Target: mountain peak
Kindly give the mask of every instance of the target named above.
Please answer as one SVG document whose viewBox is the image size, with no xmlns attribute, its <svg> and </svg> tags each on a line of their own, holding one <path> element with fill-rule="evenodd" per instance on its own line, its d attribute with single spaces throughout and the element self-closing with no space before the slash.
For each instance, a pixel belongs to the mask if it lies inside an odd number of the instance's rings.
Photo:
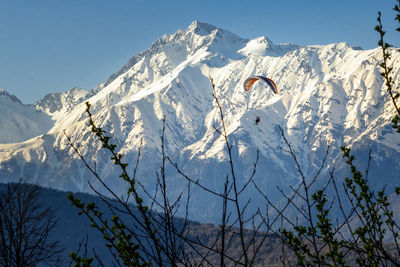
<svg viewBox="0 0 400 267">
<path fill-rule="evenodd" d="M 189 26 L 187 29 L 187 32 L 193 32 L 199 35 L 207 35 L 211 34 L 214 30 L 218 29 L 216 26 L 206 23 L 198 21 L 193 21 Z"/>
<path fill-rule="evenodd" d="M 78 104 L 84 101 L 89 93 L 88 91 L 77 87 L 74 87 L 69 90 L 62 92 L 50 93 L 46 95 L 40 100 L 35 103 L 36 108 L 48 114 L 51 114 L 57 111 L 61 111 L 64 107 L 66 110 L 70 110 Z"/>
<path fill-rule="evenodd" d="M 239 50 L 238 52 L 246 56 L 254 55 L 258 56 L 262 56 L 267 55 L 268 50 L 270 52 L 274 50 L 274 46 L 273 42 L 266 37 L 262 36 L 251 40 L 247 42 L 246 46 Z"/>
<path fill-rule="evenodd" d="M 9 93 L 4 89 L 0 88 L 0 96 L 4 96 L 9 98 L 12 102 L 16 102 L 17 103 L 22 104 L 22 103 L 16 96 Z"/>
</svg>

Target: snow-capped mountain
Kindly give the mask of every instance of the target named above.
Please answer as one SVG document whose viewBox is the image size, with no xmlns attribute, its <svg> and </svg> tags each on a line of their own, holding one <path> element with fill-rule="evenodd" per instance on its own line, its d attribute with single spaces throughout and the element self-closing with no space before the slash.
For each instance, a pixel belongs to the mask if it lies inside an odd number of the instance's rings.
<svg viewBox="0 0 400 267">
<path fill-rule="evenodd" d="M 4 144 L 11 143 L 17 143 L 45 133 L 50 129 L 53 123 L 49 115 L 38 110 L 32 105 L 25 105 L 16 97 L 10 94 L 0 87 L 0 143 Z"/>
<path fill-rule="evenodd" d="M 218 97 L 223 107 L 224 117 L 233 151 L 239 183 L 244 184 L 250 176 L 258 149 L 260 156 L 254 181 L 275 201 L 281 196 L 276 187 L 284 189 L 300 181 L 292 158 L 284 151 L 285 147 L 278 125 L 283 128 L 286 136 L 295 150 L 306 175 L 311 177 L 319 167 L 328 145 L 330 145 L 328 165 L 341 169 L 340 145 L 348 145 L 361 155 L 372 147 L 374 170 L 370 178 L 374 185 L 398 184 L 397 177 L 389 175 L 398 172 L 400 164 L 400 136 L 393 131 L 390 121 L 394 114 L 392 105 L 386 93 L 379 67 L 381 56 L 381 49 L 364 50 L 341 43 L 326 45 L 299 46 L 291 44 L 275 44 L 266 37 L 246 40 L 230 32 L 205 23 L 194 22 L 185 30 L 180 30 L 171 35 L 164 35 L 148 49 L 134 56 L 115 74 L 90 92 L 79 89 L 49 95 L 35 104 L 37 112 L 47 115 L 33 120 L 41 126 L 39 132 L 25 120 L 15 119 L 26 128 L 20 139 L 0 139 L 0 176 L 1 182 L 14 181 L 22 177 L 29 181 L 57 189 L 90 192 L 88 181 L 93 181 L 93 177 L 67 144 L 65 133 L 79 146 L 84 156 L 93 163 L 103 179 L 123 195 L 127 186 L 118 178 L 119 172 L 109 160 L 110 156 L 101 147 L 88 128 L 84 102 L 89 100 L 96 123 L 113 136 L 120 152 L 131 167 L 135 163 L 138 150 L 142 145 L 142 153 L 137 179 L 152 192 L 155 188 L 156 173 L 161 163 L 161 143 L 162 119 L 166 119 L 165 144 L 166 154 L 189 176 L 200 183 L 215 190 L 222 190 L 229 168 L 225 143 L 214 127 L 220 128 L 221 124 L 209 77 L 214 80 Z M 205 221 L 214 219 L 221 202 L 194 185 L 192 192 L 190 218 Z M 251 75 L 264 75 L 275 80 L 280 94 L 275 94 L 261 83 L 256 83 L 249 93 L 243 90 L 243 81 Z M 176 196 L 187 188 L 187 181 L 170 166 L 167 172 L 171 196 Z M 251 198 L 250 207 L 254 209 L 262 198 L 250 185 L 241 196 L 244 202 Z M 400 52 L 392 50 L 393 79 L 396 85 L 400 84 L 399 70 Z M 18 103 L 7 106 L 7 110 L 29 108 Z M 1 128 L 0 138 L 10 133 Z M 255 124 L 257 115 L 261 122 Z"/>
</svg>

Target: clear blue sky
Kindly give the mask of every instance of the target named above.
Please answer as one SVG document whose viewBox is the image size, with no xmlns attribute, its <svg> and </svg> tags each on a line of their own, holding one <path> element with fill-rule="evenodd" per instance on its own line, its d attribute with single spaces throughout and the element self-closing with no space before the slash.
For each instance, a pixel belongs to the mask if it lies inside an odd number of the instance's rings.
<svg viewBox="0 0 400 267">
<path fill-rule="evenodd" d="M 398 33 L 394 31 L 396 25 L 393 19 L 394 0 L 338 0 L 334 1 L 318 0 L 254 0 L 250 1 L 234 0 L 110 0 L 0 0 L 0 86 L 18 97 L 25 103 L 32 103 L 41 98 L 47 93 L 67 90 L 75 86 L 86 89 L 91 89 L 114 73 L 133 55 L 149 47 L 157 38 L 166 33 L 171 34 L 180 29 L 184 29 L 194 20 L 206 22 L 231 31 L 244 38 L 253 38 L 265 35 L 275 43 L 288 42 L 302 45 L 344 42 L 367 49 L 376 47 L 378 37 L 373 29 L 376 24 L 377 11 L 382 11 L 385 26 L 389 33 L 386 39 L 398 47 L 400 42 Z"/>
</svg>

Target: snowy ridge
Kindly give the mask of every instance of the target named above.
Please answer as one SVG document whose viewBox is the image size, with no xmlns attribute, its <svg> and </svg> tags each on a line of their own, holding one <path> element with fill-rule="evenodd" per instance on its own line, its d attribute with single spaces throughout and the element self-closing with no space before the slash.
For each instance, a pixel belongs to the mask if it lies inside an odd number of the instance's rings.
<svg viewBox="0 0 400 267">
<path fill-rule="evenodd" d="M 57 112 L 61 112 L 66 113 L 72 110 L 76 104 L 80 103 L 80 102 L 84 101 L 89 92 L 83 89 L 77 88 L 73 88 L 68 91 L 60 93 L 53 93 L 47 94 L 44 98 L 40 100 L 35 103 L 36 108 L 50 115 L 52 115 Z"/>
<path fill-rule="evenodd" d="M 351 145 L 356 151 L 372 147 L 377 174 L 394 173 L 400 162 L 400 140 L 391 129 L 392 106 L 386 94 L 379 68 L 381 49 L 361 50 L 343 43 L 303 47 L 290 44 L 275 44 L 265 36 L 250 40 L 243 39 L 232 33 L 209 24 L 195 21 L 185 30 L 179 30 L 171 35 L 164 35 L 147 50 L 134 56 L 106 82 L 89 92 L 75 88 L 63 93 L 51 94 L 36 103 L 36 108 L 54 120 L 53 124 L 35 135 L 29 136 L 17 144 L 0 144 L 0 176 L 3 181 L 12 181 L 22 176 L 37 183 L 62 190 L 89 191 L 87 180 L 93 180 L 66 142 L 63 130 L 80 146 L 84 155 L 98 166 L 99 173 L 117 192 L 125 192 L 124 184 L 116 180 L 119 174 L 109 161 L 109 155 L 102 150 L 86 126 L 85 101 L 92 103 L 92 112 L 97 123 L 115 137 L 115 142 L 128 163 L 135 162 L 138 149 L 143 145 L 138 177 L 142 183 L 154 190 L 155 172 L 160 166 L 160 137 L 164 115 L 166 120 L 166 152 L 188 175 L 217 190 L 223 187 L 223 180 L 228 172 L 227 156 L 224 142 L 213 127 L 220 127 L 220 120 L 208 76 L 214 79 L 218 96 L 222 104 L 239 176 L 243 184 L 251 172 L 257 149 L 261 153 L 255 181 L 274 199 L 278 201 L 280 194 L 274 189 L 278 186 L 284 189 L 298 182 L 298 176 L 292 160 L 281 148 L 284 144 L 278 126 L 282 127 L 307 175 L 312 175 L 320 164 L 328 144 L 331 146 L 327 165 L 340 169 L 340 145 Z M 200 211 L 211 206 L 218 210 L 220 202 L 194 188 L 191 217 L 198 220 L 214 220 L 213 214 L 205 214 Z M 255 74 L 268 76 L 278 84 L 279 95 L 275 95 L 261 83 L 256 83 L 250 92 L 245 92 L 241 86 L 247 77 Z M 187 187 L 184 179 L 169 169 L 172 195 L 177 195 Z M 392 49 L 393 83 L 400 84 L 399 70 L 400 52 Z M 243 198 L 254 196 L 254 188 L 248 190 Z M 389 159 L 396 163 L 390 168 L 385 162 Z M 257 126 L 254 122 L 257 115 L 261 120 Z M 384 182 L 390 185 L 396 181 L 390 179 Z M 249 207 L 256 208 L 256 198 Z"/>
<path fill-rule="evenodd" d="M 10 94 L 3 89 L 0 89 L 0 143 L 17 143 L 45 133 L 53 126 L 53 122 L 49 116 L 38 110 L 32 105 L 25 105 L 16 97 Z"/>
</svg>

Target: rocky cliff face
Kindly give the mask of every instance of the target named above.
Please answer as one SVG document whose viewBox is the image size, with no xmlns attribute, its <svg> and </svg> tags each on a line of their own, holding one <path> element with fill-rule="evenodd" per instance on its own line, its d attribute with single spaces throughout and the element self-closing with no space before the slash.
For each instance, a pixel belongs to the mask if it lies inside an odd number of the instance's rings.
<svg viewBox="0 0 400 267">
<path fill-rule="evenodd" d="M 147 50 L 134 56 L 106 82 L 90 92 L 76 89 L 63 93 L 50 95 L 35 104 L 44 116 L 36 122 L 51 121 L 51 125 L 35 132 L 29 123 L 23 123 L 30 134 L 10 142 L 1 140 L 0 149 L 0 176 L 2 182 L 18 180 L 21 176 L 30 181 L 61 190 L 90 191 L 88 184 L 93 178 L 67 144 L 64 130 L 81 149 L 83 154 L 93 163 L 104 180 L 120 193 L 126 192 L 126 186 L 118 179 L 119 173 L 109 161 L 110 155 L 103 151 L 86 126 L 85 101 L 90 101 L 95 121 L 114 137 L 113 141 L 126 161 L 133 166 L 142 143 L 142 156 L 138 171 L 138 179 L 151 192 L 155 190 L 156 173 L 161 163 L 161 139 L 162 119 L 166 119 L 165 144 L 166 152 L 188 176 L 215 190 L 221 190 L 229 169 L 224 139 L 214 130 L 221 125 L 209 78 L 214 78 L 218 97 L 221 101 L 240 183 L 244 184 L 250 176 L 258 149 L 260 156 L 254 181 L 275 201 L 281 196 L 276 187 L 285 189 L 298 183 L 299 177 L 293 160 L 285 151 L 285 145 L 278 126 L 282 127 L 287 138 L 295 150 L 306 176 L 312 177 L 320 165 L 329 143 L 328 168 L 344 169 L 339 146 L 347 145 L 360 155 L 372 148 L 374 170 L 369 180 L 376 186 L 398 184 L 397 177 L 390 174 L 398 172 L 400 157 L 400 137 L 392 130 L 390 121 L 394 113 L 386 92 L 379 68 L 381 53 L 379 49 L 367 50 L 351 47 L 344 43 L 302 47 L 290 44 L 274 44 L 265 37 L 245 40 L 230 32 L 205 23 L 193 22 L 188 28 L 160 38 Z M 191 218 L 204 221 L 214 221 L 221 202 L 194 186 L 192 190 Z M 276 95 L 261 83 L 256 83 L 250 92 L 244 92 L 242 84 L 249 75 L 264 75 L 274 80 L 280 93 Z M 167 170 L 171 196 L 176 196 L 187 188 L 187 182 L 170 166 Z M 243 202 L 252 197 L 250 208 L 256 209 L 259 198 L 254 187 L 250 186 L 241 195 Z M 393 82 L 400 84 L 399 69 L 400 53 L 392 50 Z M 261 119 L 257 125 L 254 121 L 257 115 Z M 204 209 L 215 211 L 205 213 Z"/>
</svg>

